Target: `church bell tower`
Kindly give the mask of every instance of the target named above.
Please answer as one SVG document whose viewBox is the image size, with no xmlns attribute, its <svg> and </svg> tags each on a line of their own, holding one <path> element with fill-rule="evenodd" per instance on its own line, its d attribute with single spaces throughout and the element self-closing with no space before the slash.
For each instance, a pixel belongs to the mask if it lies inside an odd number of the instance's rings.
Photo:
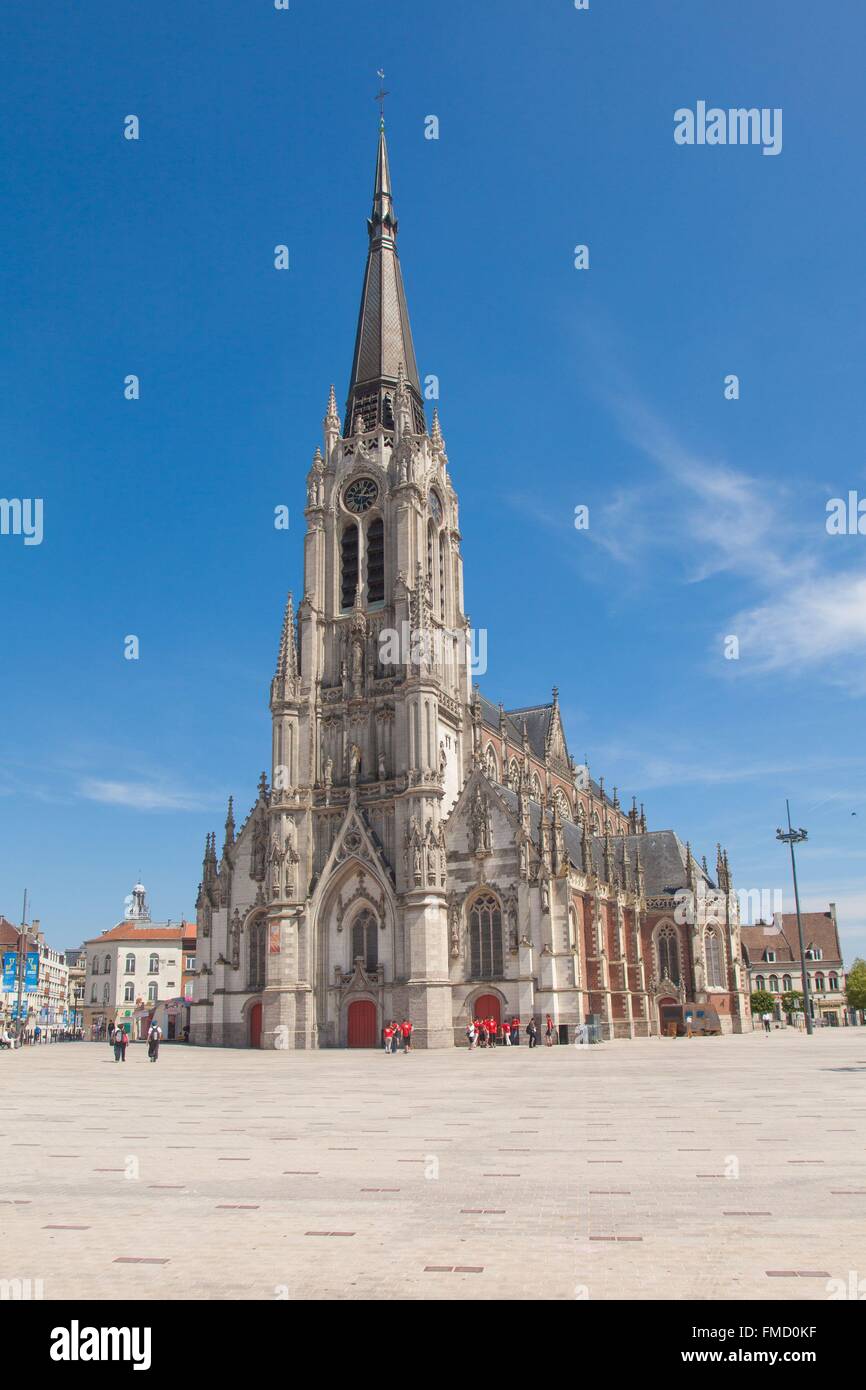
<svg viewBox="0 0 866 1390">
<path fill-rule="evenodd" d="M 345 1040 L 346 990 L 366 988 L 381 1017 L 409 1014 L 420 1046 L 451 1046 L 453 1038 L 446 903 L 447 875 L 443 822 L 463 783 L 470 759 L 468 624 L 464 612 L 458 510 L 437 410 L 428 429 L 397 248 L 397 229 L 383 119 L 379 131 L 366 266 L 343 424 L 332 386 L 324 419 L 322 447 L 316 449 L 306 481 L 304 588 L 296 616 L 289 596 L 271 693 L 273 760 L 269 808 L 269 943 L 279 962 L 269 960 L 265 1033 L 283 1031 L 287 1046 L 338 1045 Z M 356 957 L 347 942 L 352 894 L 366 893 L 377 925 L 376 947 Z"/>
</svg>

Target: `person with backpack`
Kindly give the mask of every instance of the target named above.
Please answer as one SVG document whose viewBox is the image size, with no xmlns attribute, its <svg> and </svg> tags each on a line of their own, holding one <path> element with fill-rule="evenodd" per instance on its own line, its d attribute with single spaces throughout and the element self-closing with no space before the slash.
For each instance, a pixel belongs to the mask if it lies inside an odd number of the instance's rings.
<svg viewBox="0 0 866 1390">
<path fill-rule="evenodd" d="M 113 1037 L 114 1057 L 116 1063 L 125 1060 L 125 1053 L 126 1037 L 125 1032 L 119 1024 L 113 1029 Z"/>
<path fill-rule="evenodd" d="M 152 1021 L 147 1037 L 148 1043 L 148 1057 L 151 1062 L 155 1062 L 158 1060 L 159 1046 L 162 1035 L 162 1031 L 155 1021 Z"/>
<path fill-rule="evenodd" d="M 528 1045 L 530 1049 L 536 1047 L 538 1039 L 537 1034 L 538 1032 L 534 1017 L 531 1017 L 527 1025 L 526 1030 L 528 1038 Z"/>
</svg>

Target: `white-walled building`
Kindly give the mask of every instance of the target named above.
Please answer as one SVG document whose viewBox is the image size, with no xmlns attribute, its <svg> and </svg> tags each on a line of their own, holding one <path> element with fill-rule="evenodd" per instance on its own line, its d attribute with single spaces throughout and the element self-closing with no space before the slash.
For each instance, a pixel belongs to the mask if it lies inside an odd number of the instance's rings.
<svg viewBox="0 0 866 1390">
<path fill-rule="evenodd" d="M 174 998 L 181 994 L 185 966 L 184 943 L 190 932 L 190 923 L 151 923 L 147 909 L 144 886 L 137 884 L 127 902 L 127 916 L 121 923 L 85 942 L 86 964 L 84 995 L 84 1022 L 88 1034 L 94 1027 L 100 1032 L 119 1018 L 131 1023 L 136 1009 L 154 1008 L 158 1002 Z"/>
</svg>

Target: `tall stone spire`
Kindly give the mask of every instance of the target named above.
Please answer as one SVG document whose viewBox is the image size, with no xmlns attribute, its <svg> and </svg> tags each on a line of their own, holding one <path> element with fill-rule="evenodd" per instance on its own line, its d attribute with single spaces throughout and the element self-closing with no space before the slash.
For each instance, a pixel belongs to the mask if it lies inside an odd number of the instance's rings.
<svg viewBox="0 0 866 1390">
<path fill-rule="evenodd" d="M 297 649 L 295 641 L 293 596 L 289 591 L 286 605 L 274 680 L 272 684 L 272 700 L 280 696 L 285 697 L 286 684 L 294 682 L 298 675 Z"/>
<path fill-rule="evenodd" d="M 393 429 L 395 397 L 401 366 L 410 400 L 412 418 L 416 432 L 423 433 L 426 428 L 418 373 L 396 243 L 398 223 L 394 212 L 384 121 L 380 125 L 372 210 L 368 223 L 369 245 L 345 416 L 344 435 L 351 436 L 359 419 L 365 432 L 376 428 Z"/>
</svg>

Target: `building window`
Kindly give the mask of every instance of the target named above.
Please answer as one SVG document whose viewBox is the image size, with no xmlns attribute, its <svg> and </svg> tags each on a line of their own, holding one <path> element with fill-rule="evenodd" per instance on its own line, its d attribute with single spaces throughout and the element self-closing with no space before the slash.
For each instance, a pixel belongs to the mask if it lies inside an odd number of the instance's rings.
<svg viewBox="0 0 866 1390">
<path fill-rule="evenodd" d="M 774 993 L 778 993 L 779 988 L 778 981 L 778 977 L 772 974 L 769 979 L 769 990 Z"/>
<path fill-rule="evenodd" d="M 130 981 L 125 983 L 124 988 L 124 1001 L 128 1003 L 130 1002 L 134 1002 L 134 983 Z"/>
<path fill-rule="evenodd" d="M 136 969 L 136 959 L 134 953 L 130 953 L 126 955 L 125 968 L 125 973 L 134 974 Z"/>
<path fill-rule="evenodd" d="M 516 759 L 512 759 L 509 766 L 509 781 L 511 789 L 517 791 L 520 781 L 520 769 Z"/>
<path fill-rule="evenodd" d="M 99 974 L 99 961 L 98 957 L 93 957 L 91 964 L 91 972 L 94 976 Z"/>
<path fill-rule="evenodd" d="M 368 604 L 383 601 L 385 596 L 384 537 L 383 519 L 375 518 L 368 527 L 366 540 L 367 596 Z"/>
<path fill-rule="evenodd" d="M 830 974 L 829 979 L 829 991 L 837 991 L 839 987 L 838 977 L 834 974 Z"/>
<path fill-rule="evenodd" d="M 103 1003 L 108 1005 L 110 995 L 109 984 L 105 983 L 103 990 Z"/>
<path fill-rule="evenodd" d="M 783 975 L 783 992 L 790 992 L 792 989 L 792 977 L 789 975 Z"/>
<path fill-rule="evenodd" d="M 111 974 L 111 955 L 106 955 L 104 959 L 104 974 Z"/>
<path fill-rule="evenodd" d="M 710 930 L 705 934 L 705 950 L 707 974 L 707 983 L 709 988 L 721 988 L 724 984 L 723 961 L 721 943 L 717 932 Z"/>
<path fill-rule="evenodd" d="M 765 987 L 765 978 L 761 975 L 757 975 L 755 978 L 755 991 L 763 991 Z"/>
<path fill-rule="evenodd" d="M 818 973 L 814 975 L 814 988 L 815 992 L 824 992 L 824 977 L 822 973 Z"/>
<path fill-rule="evenodd" d="M 186 959 L 185 970 L 194 970 L 196 967 L 196 960 L 195 956 L 187 956 Z"/>
<path fill-rule="evenodd" d="M 363 909 L 355 919 L 352 926 L 352 964 L 360 958 L 368 974 L 374 972 L 378 965 L 378 919 L 370 909 Z"/>
<path fill-rule="evenodd" d="M 771 950 L 767 950 L 765 954 L 765 960 L 769 963 L 774 963 L 776 959 L 776 953 Z"/>
<path fill-rule="evenodd" d="M 148 999 L 149 1003 L 154 1004 L 157 1002 L 158 996 L 158 985 L 156 981 L 151 981 L 148 986 Z"/>
<path fill-rule="evenodd" d="M 341 540 L 341 606 L 344 611 L 353 608 L 359 577 L 359 537 L 358 528 L 355 523 L 349 523 L 344 529 Z"/>
<path fill-rule="evenodd" d="M 443 621 L 445 617 L 446 597 L 446 575 L 445 552 L 444 533 L 440 532 L 439 537 L 439 615 Z"/>
<path fill-rule="evenodd" d="M 265 917 L 259 917 L 252 925 L 249 931 L 248 962 L 248 988 L 252 991 L 258 991 L 264 989 L 266 981 L 266 921 Z"/>
<path fill-rule="evenodd" d="M 151 953 L 149 960 L 149 974 L 159 973 L 160 965 L 158 953 Z"/>
<path fill-rule="evenodd" d="M 503 971 L 503 953 L 501 909 L 497 900 L 492 894 L 486 893 L 475 899 L 469 913 L 470 957 L 470 978 L 501 978 Z"/>
<path fill-rule="evenodd" d="M 660 930 L 657 940 L 657 946 L 659 973 L 659 979 L 665 979 L 676 985 L 680 981 L 679 950 L 677 934 L 674 928 L 668 924 Z"/>
<path fill-rule="evenodd" d="M 97 984 L 93 982 L 91 992 L 91 1003 L 96 1005 L 97 1001 Z"/>
</svg>

